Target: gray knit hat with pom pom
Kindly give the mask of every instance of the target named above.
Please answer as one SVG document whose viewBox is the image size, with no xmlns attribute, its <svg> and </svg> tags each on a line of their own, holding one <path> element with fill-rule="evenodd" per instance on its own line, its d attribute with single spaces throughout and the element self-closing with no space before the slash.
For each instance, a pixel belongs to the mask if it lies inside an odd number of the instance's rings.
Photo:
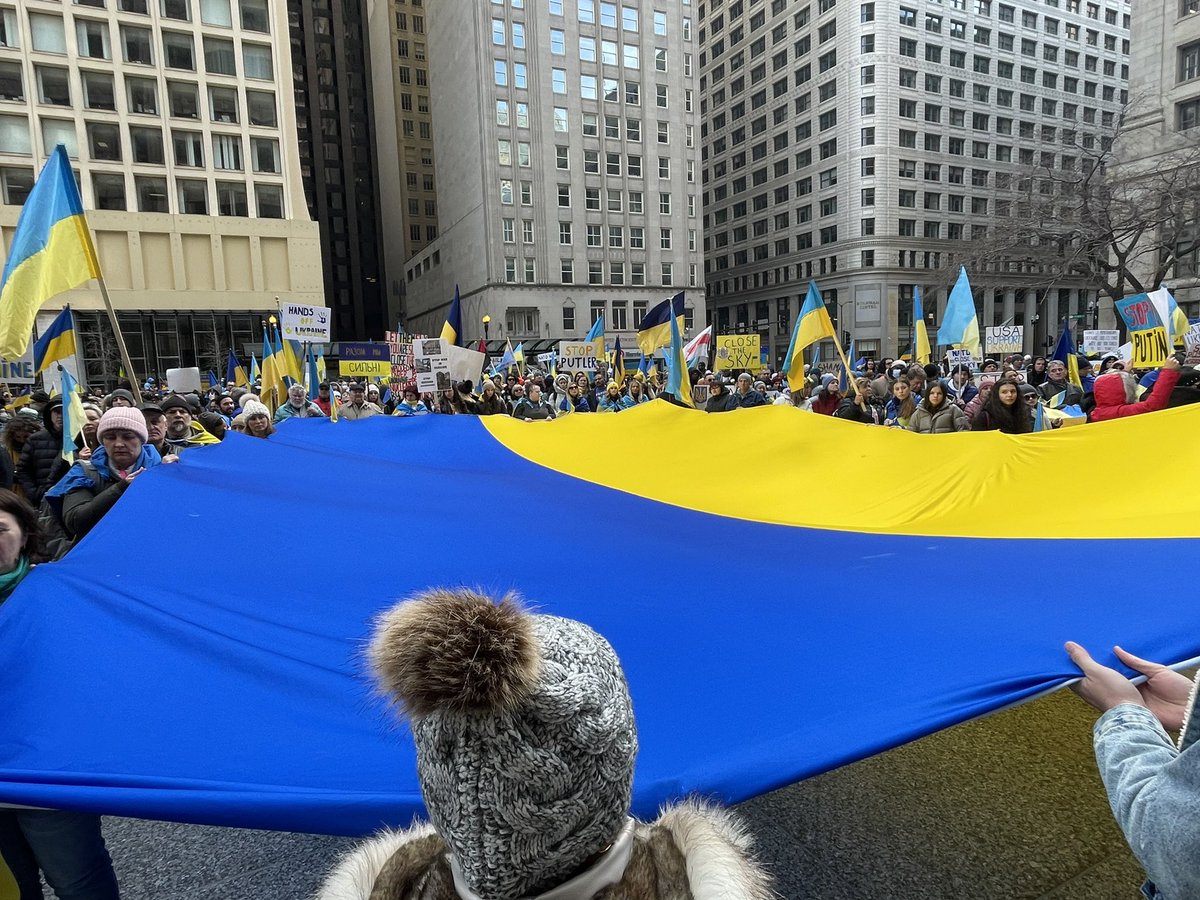
<svg viewBox="0 0 1200 900">
<path fill-rule="evenodd" d="M 511 593 L 498 602 L 473 591 L 436 589 L 400 603 L 380 618 L 371 647 L 371 660 L 377 677 L 411 720 L 423 797 L 434 826 L 450 848 L 455 876 L 481 898 L 509 900 L 543 892 L 568 879 L 613 842 L 628 818 L 637 741 L 631 700 L 619 660 L 606 639 L 576 620 L 527 613 Z"/>
</svg>

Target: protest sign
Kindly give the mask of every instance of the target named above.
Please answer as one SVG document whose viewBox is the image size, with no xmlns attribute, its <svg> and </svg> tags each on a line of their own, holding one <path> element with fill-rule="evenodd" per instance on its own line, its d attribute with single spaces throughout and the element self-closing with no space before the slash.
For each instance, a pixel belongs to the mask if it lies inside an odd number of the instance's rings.
<svg viewBox="0 0 1200 900">
<path fill-rule="evenodd" d="M 1003 325 L 986 328 L 985 337 L 985 347 L 989 356 L 996 356 L 1023 352 L 1023 325 Z"/>
<path fill-rule="evenodd" d="M 427 338 L 413 342 L 416 385 L 421 393 L 436 393 L 450 388 L 454 385 L 451 373 L 448 342 L 440 338 Z"/>
<path fill-rule="evenodd" d="M 357 342 L 342 342 L 338 345 L 339 355 L 339 375 L 343 377 L 372 379 L 390 377 L 392 370 L 390 347 L 385 343 Z"/>
<path fill-rule="evenodd" d="M 200 371 L 198 367 L 168 368 L 166 375 L 167 386 L 170 391 L 180 393 L 199 392 L 201 388 L 201 382 Z M 58 369 L 52 366 L 56 374 Z M 48 375 L 50 370 L 46 370 Z"/>
<path fill-rule="evenodd" d="M 477 388 L 480 381 L 485 360 L 485 354 L 477 350 L 458 346 L 448 345 L 446 349 L 449 360 L 451 378 L 456 382 L 470 380 Z"/>
<path fill-rule="evenodd" d="M 756 370 L 760 365 L 761 354 L 759 334 L 748 335 L 717 335 L 716 340 L 716 355 L 714 367 L 716 371 L 735 369 Z"/>
<path fill-rule="evenodd" d="M 1083 333 L 1082 350 L 1085 355 L 1095 354 L 1100 356 L 1114 354 L 1120 346 L 1120 330 L 1085 330 Z"/>
<path fill-rule="evenodd" d="M 1143 293 L 1117 301 L 1115 305 L 1128 329 L 1132 345 L 1132 365 L 1137 368 L 1158 368 L 1164 364 L 1170 349 L 1167 331 L 1156 305 L 1147 294 Z"/>
<path fill-rule="evenodd" d="M 591 342 L 562 342 L 559 347 L 558 368 L 560 373 L 574 374 L 580 372 L 584 372 L 590 376 L 594 374 L 597 365 L 596 348 Z"/>
<path fill-rule="evenodd" d="M 9 385 L 18 384 L 34 384 L 35 376 L 33 364 L 33 346 L 32 341 L 27 348 L 25 354 L 17 360 L 12 361 L 0 359 L 0 381 Z M 72 369 L 72 374 L 76 370 Z"/>
<path fill-rule="evenodd" d="M 947 360 L 952 371 L 955 366 L 964 365 L 973 372 L 976 368 L 975 363 L 970 350 L 966 349 L 951 349 L 947 351 Z"/>
<path fill-rule="evenodd" d="M 1186 349 L 1185 365 L 1200 366 L 1200 324 L 1195 324 L 1190 327 L 1189 331 L 1184 334 L 1183 338 Z"/>
<path fill-rule="evenodd" d="M 536 358 L 538 363 L 547 368 L 554 360 L 555 356 L 555 352 L 546 352 L 542 353 L 538 353 Z"/>
<path fill-rule="evenodd" d="M 280 309 L 280 325 L 283 338 L 290 340 L 305 342 L 328 342 L 331 336 L 331 311 L 328 307 L 296 304 L 284 304 Z"/>
</svg>

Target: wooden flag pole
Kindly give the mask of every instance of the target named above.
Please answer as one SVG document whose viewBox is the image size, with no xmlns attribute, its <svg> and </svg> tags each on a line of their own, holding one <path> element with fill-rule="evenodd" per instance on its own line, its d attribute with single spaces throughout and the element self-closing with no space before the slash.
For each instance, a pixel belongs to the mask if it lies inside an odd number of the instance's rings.
<svg viewBox="0 0 1200 900">
<path fill-rule="evenodd" d="M 138 378 L 133 368 L 128 352 L 103 275 L 98 275 L 97 279 L 99 287 L 119 349 L 124 367 L 130 382 L 136 405 L 140 407 L 143 402 Z"/>
<path fill-rule="evenodd" d="M 844 366 L 848 382 L 854 391 L 856 398 L 861 399 L 861 393 L 858 387 L 857 382 L 853 375 L 848 359 L 835 331 L 832 336 L 837 350 Z"/>
</svg>

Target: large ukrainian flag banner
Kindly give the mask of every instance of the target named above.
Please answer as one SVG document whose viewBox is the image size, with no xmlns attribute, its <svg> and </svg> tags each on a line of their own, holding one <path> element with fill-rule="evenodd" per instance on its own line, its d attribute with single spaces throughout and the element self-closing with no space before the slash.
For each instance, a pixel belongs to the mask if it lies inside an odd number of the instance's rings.
<svg viewBox="0 0 1200 900">
<path fill-rule="evenodd" d="M 38 308 L 55 296 L 100 276 L 100 268 L 85 218 L 82 202 L 65 149 L 60 143 L 53 151 L 24 205 L 6 260 L 0 287 L 0 358 L 17 359 L 27 350 Z"/>
<path fill-rule="evenodd" d="M 1062 644 L 1076 639 L 1109 665 L 1120 665 L 1100 649 L 1117 643 L 1146 658 L 1175 664 L 1200 656 L 1200 604 L 1179 598 L 1200 555 L 1200 491 L 1179 490 L 1178 480 L 1128 477 L 1120 461 L 1149 459 L 1147 448 L 1169 447 L 1181 472 L 1200 466 L 1200 405 L 1026 436 L 995 432 L 919 435 L 773 406 L 709 415 L 654 400 L 614 416 L 578 415 L 532 425 L 502 416 L 379 417 L 337 426 L 316 418 L 288 420 L 269 441 L 239 435 L 146 472 L 63 561 L 36 567 L 0 609 L 0 659 L 20 660 L 0 677 L 0 802 L 247 827 L 350 834 L 408 822 L 421 805 L 412 740 L 374 689 L 363 652 L 374 616 L 414 591 L 444 584 L 520 591 L 538 610 L 583 620 L 613 643 L 628 677 L 640 734 L 633 807 L 651 816 L 662 801 L 693 793 L 737 801 L 1055 689 L 1078 675 Z M 187 547 L 227 541 L 231 523 L 352 521 L 355 531 L 376 535 L 417 526 L 424 546 L 453 546 L 494 528 L 499 509 L 571 534 L 582 523 L 633 523 L 655 546 L 593 566 L 518 565 L 506 554 L 411 553 L 402 566 L 346 566 L 331 578 L 314 578 L 312 566 L 275 566 L 266 579 L 254 554 L 231 555 L 219 583 L 177 577 L 126 551 L 148 522 Z M 1064 474 L 1105 499 L 1104 506 L 1062 502 Z M 933 461 L 894 478 L 856 478 L 916 458 Z M 742 465 L 749 448 L 770 466 Z M 300 490 L 289 473 L 313 473 Z"/>
</svg>

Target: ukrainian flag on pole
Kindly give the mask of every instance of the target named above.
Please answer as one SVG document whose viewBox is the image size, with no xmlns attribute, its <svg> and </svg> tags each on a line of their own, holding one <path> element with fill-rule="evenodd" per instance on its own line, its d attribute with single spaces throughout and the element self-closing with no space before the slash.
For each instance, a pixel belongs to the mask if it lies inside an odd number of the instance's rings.
<svg viewBox="0 0 1200 900">
<path fill-rule="evenodd" d="M 100 276 L 100 268 L 85 217 L 81 199 L 65 149 L 60 143 L 51 154 L 23 207 L 0 281 L 0 358 L 19 359 L 27 349 L 38 309 L 55 296 Z"/>
<path fill-rule="evenodd" d="M 951 292 L 938 334 L 940 345 L 970 350 L 976 360 L 982 359 L 979 327 L 972 293 L 965 267 L 960 267 L 960 274 Z"/>
<path fill-rule="evenodd" d="M 914 286 L 913 311 L 915 339 L 914 343 L 915 361 L 922 365 L 930 364 L 932 357 L 932 351 L 921 298 L 919 286 Z"/>
<path fill-rule="evenodd" d="M 458 285 L 456 283 L 453 299 L 440 335 L 444 339 L 452 346 L 461 346 L 461 340 L 463 332 L 462 323 L 460 298 Z"/>
<path fill-rule="evenodd" d="M 75 460 L 75 438 L 81 433 L 86 417 L 74 378 L 66 368 L 61 367 L 63 405 L 62 409 L 63 419 L 63 444 L 60 456 L 67 462 L 73 464 Z"/>
<path fill-rule="evenodd" d="M 678 318 L 674 316 L 669 316 L 670 340 L 668 380 L 665 392 L 674 396 L 682 403 L 691 407 L 695 406 L 692 396 L 692 391 Z"/>
<path fill-rule="evenodd" d="M 805 301 L 795 324 L 783 366 L 789 385 L 802 385 L 804 381 L 804 369 L 803 350 L 822 339 L 834 337 L 835 332 L 828 311 L 815 283 L 810 281 Z"/>
<path fill-rule="evenodd" d="M 606 359 L 604 344 L 604 315 L 602 311 L 601 313 L 590 329 L 584 341 L 593 344 L 595 358 L 598 362 Z M 589 380 L 594 380 L 594 372 L 589 373 Z"/>
<path fill-rule="evenodd" d="M 37 340 L 34 346 L 34 374 L 39 374 L 54 364 L 75 355 L 77 351 L 77 347 L 73 317 L 69 305 L 63 310 Z"/>
</svg>

